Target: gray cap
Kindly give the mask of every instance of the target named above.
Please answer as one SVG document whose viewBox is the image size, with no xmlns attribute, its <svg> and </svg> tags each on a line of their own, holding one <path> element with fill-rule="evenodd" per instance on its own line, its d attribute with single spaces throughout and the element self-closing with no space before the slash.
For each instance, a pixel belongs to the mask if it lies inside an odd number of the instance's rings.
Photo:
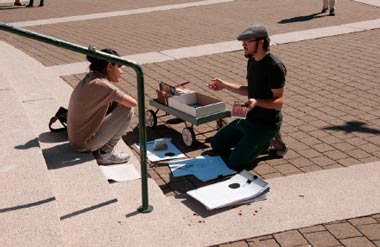
<svg viewBox="0 0 380 247">
<path fill-rule="evenodd" d="M 237 40 L 242 41 L 251 38 L 264 38 L 268 37 L 268 33 L 267 28 L 263 25 L 256 24 L 252 26 L 243 31 L 237 38 Z"/>
</svg>

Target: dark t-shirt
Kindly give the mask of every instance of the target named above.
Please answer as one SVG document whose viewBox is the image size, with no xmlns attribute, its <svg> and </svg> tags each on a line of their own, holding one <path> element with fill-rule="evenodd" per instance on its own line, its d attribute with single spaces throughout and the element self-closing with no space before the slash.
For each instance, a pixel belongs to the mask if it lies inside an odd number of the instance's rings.
<svg viewBox="0 0 380 247">
<path fill-rule="evenodd" d="M 270 53 L 258 62 L 255 61 L 253 57 L 249 58 L 247 66 L 248 95 L 248 98 L 263 99 L 273 99 L 272 89 L 278 89 L 284 87 L 286 74 L 286 68 L 280 59 Z M 256 106 L 247 114 L 247 120 L 261 126 L 279 129 L 282 122 L 282 115 L 280 110 L 268 109 Z"/>
</svg>

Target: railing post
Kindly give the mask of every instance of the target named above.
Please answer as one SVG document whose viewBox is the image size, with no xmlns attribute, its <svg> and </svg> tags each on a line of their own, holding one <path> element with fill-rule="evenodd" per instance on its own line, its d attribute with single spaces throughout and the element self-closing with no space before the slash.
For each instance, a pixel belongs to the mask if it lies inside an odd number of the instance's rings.
<svg viewBox="0 0 380 247">
<path fill-rule="evenodd" d="M 146 139 L 145 108 L 144 81 L 143 72 L 141 66 L 135 66 L 134 69 L 137 75 L 138 98 L 139 120 L 139 132 L 140 154 L 140 160 L 141 168 L 142 184 L 141 182 L 142 190 L 142 205 L 138 209 L 139 212 L 145 213 L 152 212 L 153 208 L 148 202 L 148 194 L 147 171 L 147 164 L 146 166 L 147 158 L 147 152 L 146 147 L 147 137 Z"/>
<path fill-rule="evenodd" d="M 36 40 L 86 55 L 88 55 L 111 62 L 131 67 L 135 70 L 137 76 L 138 100 L 139 129 L 140 156 L 141 170 L 142 198 L 142 205 L 137 210 L 143 213 L 150 213 L 154 208 L 148 203 L 148 190 L 146 156 L 146 137 L 145 114 L 144 80 L 143 71 L 141 66 L 132 61 L 110 54 L 98 51 L 94 47 L 90 46 L 88 48 L 62 40 L 41 34 L 0 22 L 0 30 L 6 31 L 32 39 Z"/>
</svg>

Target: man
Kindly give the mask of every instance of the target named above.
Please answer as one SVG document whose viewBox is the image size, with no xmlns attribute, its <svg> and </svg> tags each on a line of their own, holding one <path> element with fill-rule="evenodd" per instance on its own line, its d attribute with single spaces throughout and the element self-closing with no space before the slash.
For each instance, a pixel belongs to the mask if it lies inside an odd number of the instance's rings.
<svg viewBox="0 0 380 247">
<path fill-rule="evenodd" d="M 248 100 L 243 104 L 249 109 L 245 119 L 236 119 L 226 125 L 220 130 L 216 134 L 211 141 L 212 148 L 219 153 L 227 155 L 228 165 L 232 168 L 238 170 L 244 169 L 254 161 L 256 157 L 265 151 L 271 146 L 275 147 L 274 151 L 277 155 L 282 156 L 286 153 L 287 149 L 286 145 L 282 141 L 279 132 L 282 121 L 281 109 L 284 102 L 286 69 L 283 63 L 276 57 L 270 53 L 270 41 L 266 27 L 262 25 L 254 25 L 247 29 L 236 38 L 241 42 L 244 49 L 244 55 L 248 58 L 247 71 L 247 85 L 240 85 L 224 81 L 217 78 L 212 80 L 208 85 L 209 88 L 216 91 L 226 89 L 230 91 L 241 95 L 248 96 Z"/>
</svg>

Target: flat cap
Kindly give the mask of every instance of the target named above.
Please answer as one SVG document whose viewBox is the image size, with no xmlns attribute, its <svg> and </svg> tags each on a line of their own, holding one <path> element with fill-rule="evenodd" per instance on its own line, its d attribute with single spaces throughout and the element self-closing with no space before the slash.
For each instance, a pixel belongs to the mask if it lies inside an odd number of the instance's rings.
<svg viewBox="0 0 380 247">
<path fill-rule="evenodd" d="M 242 41 L 251 38 L 264 38 L 268 37 L 268 33 L 267 29 L 264 25 L 256 24 L 252 26 L 243 31 L 237 38 L 237 40 Z"/>
</svg>

